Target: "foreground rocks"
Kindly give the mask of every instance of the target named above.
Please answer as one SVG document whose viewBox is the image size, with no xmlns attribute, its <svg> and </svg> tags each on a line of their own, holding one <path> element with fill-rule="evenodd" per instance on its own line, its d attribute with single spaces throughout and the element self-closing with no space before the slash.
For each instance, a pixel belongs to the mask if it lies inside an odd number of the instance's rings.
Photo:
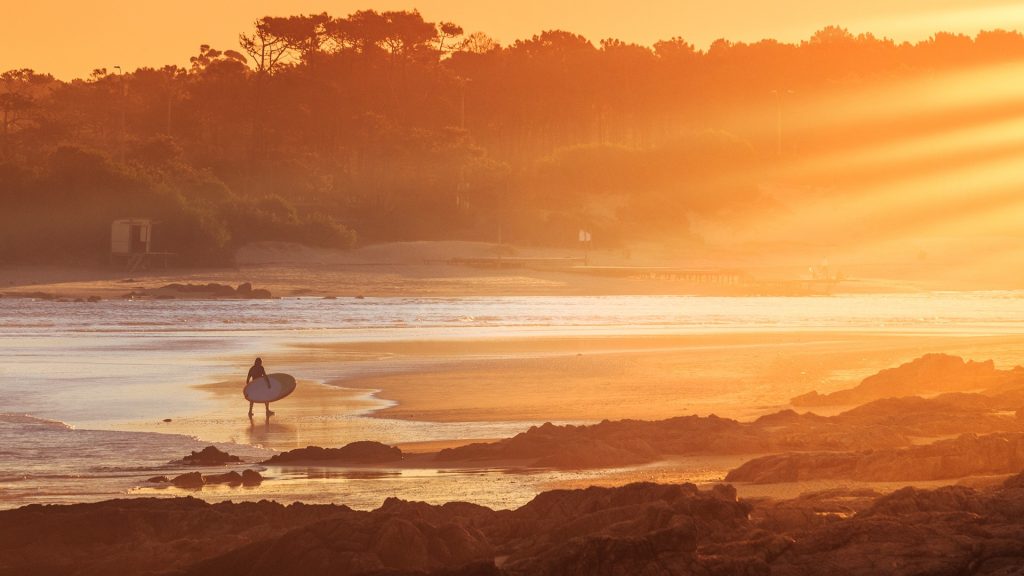
<svg viewBox="0 0 1024 576">
<path fill-rule="evenodd" d="M 730 485 L 702 491 L 691 485 L 633 484 L 621 487 L 547 491 L 516 511 L 495 511 L 471 504 L 453 503 L 437 506 L 389 498 L 378 510 L 363 513 L 340 506 L 282 506 L 273 503 L 209 504 L 191 498 L 122 500 L 75 506 L 30 506 L 0 513 L 0 574 L 80 574 L 273 575 L 327 574 L 350 575 L 497 575 L 630 574 L 691 575 L 930 574 L 994 575 L 1019 573 L 1024 557 L 1024 477 L 1014 475 L 999 488 L 982 491 L 957 486 L 925 491 L 908 487 L 883 497 L 871 492 L 826 492 L 783 501 L 738 501 Z"/>
</svg>

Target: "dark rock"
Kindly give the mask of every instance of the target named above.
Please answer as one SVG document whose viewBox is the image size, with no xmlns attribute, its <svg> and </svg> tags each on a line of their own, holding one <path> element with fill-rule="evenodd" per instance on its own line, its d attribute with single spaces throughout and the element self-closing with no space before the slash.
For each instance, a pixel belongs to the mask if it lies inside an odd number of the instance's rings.
<svg viewBox="0 0 1024 576">
<path fill-rule="evenodd" d="M 58 297 L 54 294 L 38 291 L 25 293 L 17 292 L 6 293 L 6 296 L 11 297 L 17 297 L 34 299 L 45 300 L 54 300 Z"/>
<path fill-rule="evenodd" d="M 270 291 L 265 289 L 253 289 L 247 296 L 247 298 L 254 299 L 271 299 L 272 295 Z"/>
<path fill-rule="evenodd" d="M 198 472 L 191 472 L 177 476 L 170 481 L 172 484 L 180 488 L 193 489 L 201 488 L 205 483 L 202 475 Z"/>
<path fill-rule="evenodd" d="M 161 420 L 166 423 L 172 422 L 172 419 L 168 418 L 164 418 L 166 419 Z"/>
<path fill-rule="evenodd" d="M 245 282 L 237 286 L 236 291 L 239 295 L 245 296 L 252 292 L 253 288 L 251 283 Z"/>
<path fill-rule="evenodd" d="M 240 458 L 222 451 L 214 446 L 207 446 L 198 452 L 192 451 L 190 455 L 184 457 L 178 463 L 189 465 L 209 466 L 222 465 L 228 463 L 234 463 L 241 462 Z"/>
<path fill-rule="evenodd" d="M 146 480 L 147 483 L 167 483 L 171 480 L 167 477 L 162 475 L 158 476 L 152 477 Z"/>
<path fill-rule="evenodd" d="M 242 475 L 235 471 L 231 471 L 223 474 L 207 475 L 203 475 L 203 484 L 228 484 L 234 486 L 241 485 L 243 481 Z"/>
<path fill-rule="evenodd" d="M 726 481 L 765 483 L 794 482 L 822 479 L 846 479 L 866 481 L 928 481 L 960 478 L 968 476 L 1018 473 L 1024 470 L 1024 433 L 980 435 L 966 434 L 952 440 L 939 441 L 932 444 L 902 448 L 859 452 L 778 454 L 758 458 L 747 462 L 727 475 Z"/>
<path fill-rule="evenodd" d="M 92 576 L 123 574 L 162 574 L 177 573 L 191 565 L 252 543 L 271 540 L 295 529 L 344 514 L 359 514 L 343 506 L 329 505 L 301 505 L 283 506 L 272 502 L 210 504 L 194 498 L 144 498 L 113 500 L 98 503 L 61 506 L 28 506 L 14 510 L 0 510 L 0 574 L 13 576 L 73 574 Z"/>
<path fill-rule="evenodd" d="M 263 478 L 261 474 L 255 470 L 247 469 L 242 471 L 241 476 L 242 484 L 246 486 L 253 486 L 261 484 L 263 480 Z"/>
<path fill-rule="evenodd" d="M 237 296 L 235 288 L 229 285 L 220 284 L 211 282 L 206 284 L 188 284 L 172 283 L 159 288 L 155 291 L 166 293 L 170 292 L 174 293 L 209 296 L 216 298 L 229 298 Z"/>
<path fill-rule="evenodd" d="M 365 513 L 335 506 L 281 505 L 269 502 L 208 504 L 191 498 L 123 500 L 64 506 L 30 506 L 0 512 L 0 572 L 14 574 L 76 574 L 94 576 L 123 572 L 128 565 L 133 573 L 170 573 L 186 576 L 217 575 L 286 576 L 311 574 L 472 576 L 477 575 L 684 575 L 947 574 L 1019 574 L 1024 561 L 1024 477 L 1018 476 L 991 490 L 950 487 L 928 490 L 906 488 L 882 497 L 872 493 L 831 491 L 778 502 L 739 502 L 730 486 L 703 491 L 692 485 L 633 484 L 621 487 L 547 491 L 519 509 L 496 511 L 462 502 L 438 506 L 389 498 L 380 509 Z"/>
<path fill-rule="evenodd" d="M 290 451 L 275 455 L 263 463 L 266 464 L 279 464 L 297 462 L 329 461 L 339 464 L 360 464 L 402 461 L 403 455 L 399 448 L 371 441 L 357 441 L 340 448 L 323 448 L 314 446 Z"/>
</svg>

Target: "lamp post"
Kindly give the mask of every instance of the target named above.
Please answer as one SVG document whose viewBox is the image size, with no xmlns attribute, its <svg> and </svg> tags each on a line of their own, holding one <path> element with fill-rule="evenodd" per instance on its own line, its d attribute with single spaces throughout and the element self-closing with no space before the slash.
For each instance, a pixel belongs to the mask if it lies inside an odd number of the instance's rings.
<svg viewBox="0 0 1024 576">
<path fill-rule="evenodd" d="M 125 141 L 126 119 L 126 113 L 125 106 L 126 94 L 124 76 L 121 66 L 115 64 L 114 68 L 118 73 L 120 80 L 120 89 L 121 93 L 120 104 L 120 123 L 119 146 L 119 160 L 122 165 L 125 161 Z"/>
<path fill-rule="evenodd" d="M 774 94 L 776 101 L 777 115 L 777 156 L 781 158 L 782 154 L 783 136 L 782 94 L 784 93 L 788 95 L 796 94 L 793 90 L 785 90 L 784 92 L 776 89 L 770 92 Z"/>
</svg>

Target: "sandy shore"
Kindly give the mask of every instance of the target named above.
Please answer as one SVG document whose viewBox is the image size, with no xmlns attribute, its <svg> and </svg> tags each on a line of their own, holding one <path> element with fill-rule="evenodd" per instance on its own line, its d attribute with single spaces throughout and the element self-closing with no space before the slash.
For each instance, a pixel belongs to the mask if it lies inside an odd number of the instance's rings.
<svg viewBox="0 0 1024 576">
<path fill-rule="evenodd" d="M 998 366 L 1011 367 L 1018 362 L 1017 338 L 1007 336 L 964 337 L 867 333 L 777 332 L 676 336 L 588 337 L 366 342 L 297 346 L 268 360 L 272 366 L 287 366 L 292 373 L 345 374 L 324 383 L 302 380 L 295 394 L 273 406 L 277 415 L 265 419 L 262 405 L 257 405 L 251 422 L 246 416 L 248 405 L 240 395 L 241 375 L 194 386 L 209 397 L 208 409 L 199 414 L 169 415 L 171 422 L 154 420 L 111 425 L 118 429 L 188 434 L 212 441 L 253 444 L 284 451 L 309 445 L 338 446 L 357 440 L 374 440 L 400 445 L 411 452 L 428 452 L 473 441 L 506 437 L 543 422 L 592 422 L 623 419 L 655 420 L 693 414 L 749 420 L 790 407 L 789 398 L 814 390 L 824 393 L 854 386 L 867 376 L 931 352 L 945 352 L 979 360 L 994 358 Z M 848 406 L 813 408 L 822 415 L 839 412 Z"/>
<path fill-rule="evenodd" d="M 745 420 L 790 407 L 788 399 L 811 390 L 828 392 L 853 386 L 865 377 L 930 352 L 945 352 L 975 359 L 995 359 L 998 365 L 1010 367 L 1018 362 L 1017 339 L 1009 336 L 965 337 L 868 333 L 792 332 L 515 340 L 341 344 L 315 348 L 320 362 L 362 353 L 387 354 L 392 371 L 366 371 L 361 375 L 333 381 L 332 385 L 380 391 L 375 396 L 392 402 L 391 406 L 373 413 L 376 417 L 438 422 L 475 421 L 598 421 L 604 419 L 661 419 L 690 414 L 712 414 Z M 829 414 L 845 407 L 815 408 L 818 413 Z"/>
</svg>

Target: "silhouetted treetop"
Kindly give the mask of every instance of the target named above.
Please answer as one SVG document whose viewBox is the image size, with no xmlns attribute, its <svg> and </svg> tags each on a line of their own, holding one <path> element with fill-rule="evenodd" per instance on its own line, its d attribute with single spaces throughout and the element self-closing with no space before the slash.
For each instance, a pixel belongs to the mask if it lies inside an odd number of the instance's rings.
<svg viewBox="0 0 1024 576">
<path fill-rule="evenodd" d="M 756 183 L 766 169 L 810 151 L 835 150 L 957 123 L 956 115 L 926 117 L 915 124 L 883 122 L 839 128 L 808 112 L 824 101 L 895 83 L 1024 59 L 1024 37 L 1016 31 L 993 30 L 971 37 L 940 32 L 920 43 L 900 43 L 830 25 L 800 43 L 716 41 L 702 51 L 678 36 L 643 46 L 611 38 L 595 42 L 571 31 L 551 30 L 502 46 L 481 31 L 468 34 L 455 22 L 429 22 L 417 11 L 366 10 L 339 17 L 325 13 L 261 18 L 239 36 L 239 47 L 200 45 L 186 67 L 164 66 L 119 73 L 100 67 L 88 78 L 65 82 L 25 69 L 0 74 L 0 197 L 33 207 L 33 197 L 105 198 L 92 223 L 134 209 L 167 215 L 181 236 L 191 229 L 225 249 L 259 234 L 242 229 L 233 209 L 267 224 L 276 237 L 300 236 L 297 221 L 320 231 L 317 242 L 351 242 L 350 228 L 366 239 L 421 238 L 492 239 L 499 226 L 507 239 L 530 243 L 572 243 L 579 226 L 588 225 L 602 238 L 625 241 L 650 233 L 687 235 L 690 216 L 712 217 L 756 202 Z M 10 258 L 19 243 L 9 237 L 0 247 Z"/>
</svg>

